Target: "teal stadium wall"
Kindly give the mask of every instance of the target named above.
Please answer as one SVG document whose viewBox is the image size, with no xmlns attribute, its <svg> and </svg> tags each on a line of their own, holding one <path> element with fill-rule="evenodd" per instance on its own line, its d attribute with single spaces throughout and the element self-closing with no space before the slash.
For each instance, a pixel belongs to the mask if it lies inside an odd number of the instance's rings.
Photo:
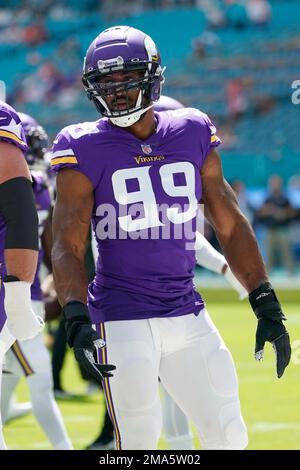
<svg viewBox="0 0 300 470">
<path fill-rule="evenodd" d="M 273 16 L 271 25 L 264 30 L 257 28 L 248 28 L 243 31 L 225 30 L 216 32 L 220 40 L 221 48 L 211 52 L 211 57 L 203 61 L 198 61 L 193 58 L 191 48 L 192 40 L 205 29 L 206 21 L 204 14 L 197 9 L 186 9 L 151 11 L 135 16 L 119 19 L 108 25 L 99 14 L 80 15 L 77 19 L 58 21 L 47 19 L 47 26 L 51 34 L 50 41 L 31 50 L 22 45 L 14 44 L 0 44 L 0 79 L 5 81 L 9 97 L 20 82 L 36 71 L 36 65 L 28 62 L 28 56 L 34 54 L 40 55 L 44 60 L 51 59 L 64 73 L 64 64 L 57 52 L 61 44 L 72 35 L 76 36 L 80 44 L 80 56 L 77 69 L 80 75 L 82 58 L 89 43 L 102 29 L 113 24 L 128 24 L 144 30 L 151 35 L 158 44 L 166 66 L 166 82 L 164 92 L 182 101 L 189 106 L 199 107 L 219 123 L 226 123 L 226 103 L 225 84 L 228 79 L 247 75 L 254 80 L 256 93 L 270 95 L 276 102 L 276 107 L 268 114 L 256 116 L 249 113 L 233 126 L 237 141 L 237 147 L 222 151 L 224 170 L 228 179 L 241 178 L 249 185 L 264 186 L 269 175 L 273 173 L 280 173 L 286 181 L 295 173 L 300 173 L 300 159 L 299 120 L 300 106 L 291 105 L 291 81 L 300 78 L 300 45 L 296 44 L 300 29 L 300 2 L 289 0 L 272 2 Z M 44 105 L 37 103 L 19 104 L 18 109 L 36 115 L 53 137 L 62 126 L 73 122 L 97 119 L 97 115 L 83 93 L 78 93 L 78 97 L 72 108 L 62 108 L 55 100 Z M 216 58 L 230 59 L 241 56 L 262 62 L 269 60 L 271 65 L 256 70 L 255 67 L 228 66 L 225 59 L 223 68 L 213 69 L 212 60 Z M 287 52 L 283 48 L 267 53 L 263 50 L 266 44 L 278 45 L 287 43 L 291 39 L 295 39 L 295 47 Z M 276 62 L 283 65 L 275 67 Z"/>
</svg>

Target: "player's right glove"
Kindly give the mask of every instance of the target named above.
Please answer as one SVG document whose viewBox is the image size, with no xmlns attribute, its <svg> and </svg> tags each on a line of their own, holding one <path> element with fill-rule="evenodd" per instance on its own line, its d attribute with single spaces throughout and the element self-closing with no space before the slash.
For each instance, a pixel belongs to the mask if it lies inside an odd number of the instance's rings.
<svg viewBox="0 0 300 470">
<path fill-rule="evenodd" d="M 258 323 L 256 333 L 255 358 L 259 361 L 263 360 L 264 346 L 266 341 L 272 343 L 276 356 L 276 366 L 278 379 L 283 375 L 285 369 L 289 363 L 291 354 L 291 349 L 289 335 L 282 321 L 286 319 L 282 311 L 281 306 L 271 285 L 269 282 L 265 282 L 249 294 L 249 301 L 254 312 L 258 319 Z"/>
<path fill-rule="evenodd" d="M 70 347 L 73 347 L 75 356 L 76 359 L 87 372 L 92 375 L 96 382 L 101 383 L 104 378 L 113 376 L 111 371 L 116 369 L 115 365 L 107 364 L 99 364 L 95 362 L 93 354 L 96 350 L 96 348 L 101 348 L 105 346 L 105 342 L 101 339 L 96 331 L 92 327 L 87 306 L 79 301 L 70 301 L 63 307 L 63 314 L 66 324 L 67 341 Z"/>
<path fill-rule="evenodd" d="M 10 332 L 16 339 L 21 341 L 30 339 L 34 337 L 42 331 L 44 324 L 43 319 L 35 314 L 31 305 L 31 284 L 24 281 L 20 281 L 17 277 L 8 275 L 4 277 L 5 295 L 4 306 L 7 317 L 7 325 Z"/>
</svg>

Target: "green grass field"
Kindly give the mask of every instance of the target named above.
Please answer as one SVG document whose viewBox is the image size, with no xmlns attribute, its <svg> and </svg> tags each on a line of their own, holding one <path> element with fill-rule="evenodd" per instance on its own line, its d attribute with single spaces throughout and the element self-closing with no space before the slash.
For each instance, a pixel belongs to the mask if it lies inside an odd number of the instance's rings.
<svg viewBox="0 0 300 470">
<path fill-rule="evenodd" d="M 298 292 L 278 292 L 289 321 L 287 325 L 294 345 L 291 363 L 282 379 L 278 380 L 275 374 L 275 358 L 271 345 L 267 344 L 264 363 L 256 363 L 253 356 L 256 320 L 249 307 L 247 301 L 238 302 L 234 293 L 227 291 L 207 291 L 204 295 L 210 313 L 232 353 L 236 364 L 240 385 L 240 396 L 243 414 L 249 431 L 249 449 L 300 449 L 300 301 Z M 76 449 L 82 449 L 94 439 L 98 432 L 103 417 L 104 403 L 103 395 L 99 394 L 72 401 L 60 401 L 59 405 L 72 441 Z M 5 428 L 5 438 L 10 449 L 52 449 L 32 415 L 10 422 Z M 64 374 L 64 385 L 67 390 L 79 393 L 84 393 L 86 385 L 80 380 L 77 367 L 74 363 L 73 356 L 69 353 Z M 21 381 L 18 390 L 18 399 L 23 400 L 29 399 L 25 380 Z M 160 449 L 166 448 L 163 437 L 160 442 Z M 199 445 L 195 435 L 195 444 Z"/>
</svg>

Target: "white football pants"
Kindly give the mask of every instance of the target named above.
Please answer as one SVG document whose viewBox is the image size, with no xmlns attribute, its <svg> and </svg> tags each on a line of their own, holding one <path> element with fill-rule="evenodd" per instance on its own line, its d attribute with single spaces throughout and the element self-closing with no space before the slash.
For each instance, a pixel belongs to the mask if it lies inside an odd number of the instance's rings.
<svg viewBox="0 0 300 470">
<path fill-rule="evenodd" d="M 232 358 L 230 354 L 206 310 L 202 310 L 198 316 L 192 314 L 170 318 L 153 318 L 145 320 L 112 321 L 96 325 L 97 330 L 106 343 L 106 347 L 98 351 L 98 362 L 114 364 L 117 368 L 113 378 L 105 379 L 104 387 L 107 405 L 115 431 L 116 449 L 142 449 L 149 450 L 156 449 L 162 426 L 161 407 L 158 390 L 158 376 L 168 392 L 189 419 L 196 425 L 203 449 L 244 449 L 248 443 L 246 427 L 241 414 L 238 393 L 238 382 Z"/>
<path fill-rule="evenodd" d="M 15 339 L 8 330 L 7 323 L 6 321 L 0 333 L 0 402 L 1 400 L 1 389 L 2 369 L 5 357 L 5 353 L 8 351 L 11 346 L 15 341 Z M 1 412 L 0 415 L 0 450 L 5 450 L 6 446 L 3 435 L 2 427 Z"/>
<path fill-rule="evenodd" d="M 66 431 L 60 411 L 54 399 L 52 373 L 50 356 L 43 339 L 43 335 L 39 334 L 35 338 L 21 342 L 17 341 L 13 344 L 12 348 L 6 353 L 5 362 L 3 369 L 1 395 L 1 411 L 3 423 L 5 421 L 7 412 L 9 408 L 9 403 L 14 390 L 20 379 L 24 374 L 29 387 L 32 404 L 33 412 L 38 422 L 43 429 L 49 440 L 55 449 L 60 450 L 72 449 L 72 445 Z M 32 306 L 37 315 L 43 316 L 44 303 L 37 301 L 32 301 Z"/>
<path fill-rule="evenodd" d="M 163 433 L 166 441 L 171 450 L 190 450 L 194 449 L 193 436 L 190 430 L 189 424 L 188 420 L 186 416 L 168 393 L 162 385 L 161 390 L 163 392 L 162 405 L 163 427 Z"/>
</svg>

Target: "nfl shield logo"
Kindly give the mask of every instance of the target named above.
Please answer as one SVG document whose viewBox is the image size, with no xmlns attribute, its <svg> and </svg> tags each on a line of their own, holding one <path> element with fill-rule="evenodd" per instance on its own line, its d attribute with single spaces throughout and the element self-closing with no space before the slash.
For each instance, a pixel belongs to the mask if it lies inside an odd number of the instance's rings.
<svg viewBox="0 0 300 470">
<path fill-rule="evenodd" d="M 152 151 L 152 149 L 150 145 L 148 144 L 141 144 L 141 146 L 143 153 L 148 154 L 150 154 Z"/>
</svg>

